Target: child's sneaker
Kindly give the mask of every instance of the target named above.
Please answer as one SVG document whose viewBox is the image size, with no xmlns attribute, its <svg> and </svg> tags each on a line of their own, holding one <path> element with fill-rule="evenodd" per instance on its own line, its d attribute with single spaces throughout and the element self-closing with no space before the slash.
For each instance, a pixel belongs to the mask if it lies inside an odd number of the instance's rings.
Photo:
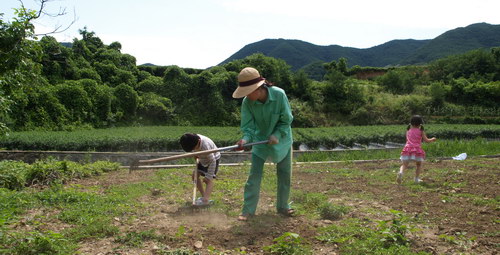
<svg viewBox="0 0 500 255">
<path fill-rule="evenodd" d="M 417 184 L 421 183 L 422 181 L 420 178 L 416 177 L 415 176 L 414 182 Z"/>
<path fill-rule="evenodd" d="M 215 202 L 212 200 L 210 200 L 206 202 L 205 203 L 201 197 L 195 201 L 195 205 L 200 206 L 209 205 L 211 205 Z"/>
<path fill-rule="evenodd" d="M 397 175 L 397 179 L 396 180 L 398 184 L 401 184 L 402 183 L 403 173 L 399 172 Z"/>
</svg>

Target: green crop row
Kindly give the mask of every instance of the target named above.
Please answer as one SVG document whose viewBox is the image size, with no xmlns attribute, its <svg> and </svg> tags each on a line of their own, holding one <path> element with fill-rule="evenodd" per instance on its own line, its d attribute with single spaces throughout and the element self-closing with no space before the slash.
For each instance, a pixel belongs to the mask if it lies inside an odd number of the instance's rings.
<svg viewBox="0 0 500 255">
<path fill-rule="evenodd" d="M 141 152 L 164 151 L 175 151 L 181 149 L 178 142 L 179 137 L 186 132 L 198 133 L 210 137 L 219 147 L 233 145 L 240 139 L 242 134 L 238 127 L 211 127 L 189 126 L 149 126 L 147 127 L 127 127 L 71 131 L 56 131 L 52 132 L 38 131 L 13 132 L 0 139 L 0 148 L 11 150 L 37 150 L 84 151 L 120 151 Z M 390 125 L 386 126 L 351 126 L 320 128 L 293 128 L 294 148 L 298 149 L 299 145 L 305 144 L 311 148 L 322 146 L 332 149 L 340 144 L 350 146 L 356 143 L 360 144 L 393 142 L 404 143 L 406 127 L 401 125 Z M 473 139 L 477 137 L 500 139 L 500 125 L 469 125 L 431 124 L 425 126 L 428 137 L 435 136 L 440 139 Z"/>
</svg>

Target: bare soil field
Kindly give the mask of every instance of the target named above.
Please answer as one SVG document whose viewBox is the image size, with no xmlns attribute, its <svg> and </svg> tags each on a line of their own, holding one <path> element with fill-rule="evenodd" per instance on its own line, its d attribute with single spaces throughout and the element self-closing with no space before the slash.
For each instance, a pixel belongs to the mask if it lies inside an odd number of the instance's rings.
<svg viewBox="0 0 500 255">
<path fill-rule="evenodd" d="M 249 166 L 231 167 L 222 167 L 214 192 L 215 205 L 208 209 L 193 211 L 181 201 L 189 202 L 192 189 L 187 170 L 142 170 L 129 173 L 126 169 L 75 182 L 71 184 L 105 193 L 114 186 L 138 184 L 167 176 L 158 176 L 158 171 L 169 171 L 184 175 L 186 182 L 181 191 L 175 193 L 167 188 L 148 188 L 151 192 L 139 198 L 140 213 L 115 218 L 114 224 L 122 233 L 152 230 L 158 235 L 169 237 L 160 241 L 144 241 L 140 247 L 130 247 L 117 242 L 113 237 L 81 241 L 79 250 L 80 254 L 179 254 L 165 251 L 184 249 L 201 254 L 265 254 L 263 247 L 273 244 L 273 240 L 287 232 L 295 233 L 304 239 L 314 254 L 343 254 L 341 244 L 321 241 L 317 238 L 323 228 L 336 224 L 340 226 L 345 219 L 356 219 L 376 226 L 377 222 L 391 219 L 390 209 L 400 211 L 410 219 L 415 229 L 408 234 L 412 251 L 433 254 L 498 254 L 500 250 L 500 208 L 499 204 L 500 172 L 500 158 L 472 158 L 464 161 L 444 160 L 430 160 L 424 164 L 423 184 L 413 184 L 414 168 L 405 173 L 403 184 L 398 186 L 395 182 L 396 172 L 399 168 L 399 161 L 377 161 L 360 163 L 348 162 L 321 164 L 294 164 L 292 200 L 296 199 L 298 192 L 302 194 L 316 193 L 326 195 L 331 204 L 347 206 L 350 211 L 339 220 L 326 220 L 300 209 L 300 202 L 294 202 L 298 209 L 294 217 L 283 217 L 276 214 L 274 208 L 275 194 L 273 188 L 263 189 L 256 216 L 245 222 L 236 221 L 242 202 L 243 186 Z M 272 178 L 274 171 L 273 166 L 267 166 L 264 178 Z M 51 228 L 56 230 L 67 227 L 53 222 Z M 237 183 L 231 186 L 226 183 Z"/>
</svg>

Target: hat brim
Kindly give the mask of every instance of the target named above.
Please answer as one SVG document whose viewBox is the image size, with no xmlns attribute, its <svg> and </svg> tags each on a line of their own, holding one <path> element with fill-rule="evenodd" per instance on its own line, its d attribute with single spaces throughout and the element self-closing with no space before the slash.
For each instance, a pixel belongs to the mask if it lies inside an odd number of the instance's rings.
<svg viewBox="0 0 500 255">
<path fill-rule="evenodd" d="M 233 93 L 233 98 L 241 98 L 246 96 L 254 91 L 263 84 L 265 83 L 265 79 L 254 84 L 247 86 L 241 87 L 243 86 L 238 86 L 236 90 Z"/>
</svg>

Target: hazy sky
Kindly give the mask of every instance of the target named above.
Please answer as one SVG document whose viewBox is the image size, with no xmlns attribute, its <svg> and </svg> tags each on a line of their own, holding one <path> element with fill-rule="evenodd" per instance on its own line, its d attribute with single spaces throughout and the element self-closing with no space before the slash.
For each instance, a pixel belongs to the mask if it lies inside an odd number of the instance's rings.
<svg viewBox="0 0 500 255">
<path fill-rule="evenodd" d="M 122 45 L 122 52 L 133 55 L 137 60 L 137 64 L 150 63 L 158 65 L 177 65 L 181 67 L 206 68 L 218 64 L 248 44 L 270 38 L 296 39 L 319 45 L 338 45 L 359 48 L 369 48 L 396 39 L 432 39 L 449 30 L 480 22 L 500 25 L 500 0 L 477 0 L 473 1 L 451 0 L 415 0 L 411 1 L 397 0 L 345 0 L 339 1 L 327 0 L 142 0 L 53 0 L 46 4 L 46 11 L 56 13 L 61 8 L 66 8 L 67 15 L 57 18 L 44 17 L 36 21 L 37 34 L 51 30 L 58 25 L 66 26 L 76 16 L 76 22 L 66 32 L 54 35 L 60 42 L 65 41 L 70 42 L 74 38 L 81 38 L 78 31 L 86 26 L 88 31 L 93 31 L 106 45 L 118 40 Z M 13 9 L 20 6 L 19 0 L 0 0 L 0 12 L 5 14 L 4 19 L 11 20 Z M 38 9 L 36 0 L 22 0 L 25 6 L 32 9 Z"/>
</svg>

